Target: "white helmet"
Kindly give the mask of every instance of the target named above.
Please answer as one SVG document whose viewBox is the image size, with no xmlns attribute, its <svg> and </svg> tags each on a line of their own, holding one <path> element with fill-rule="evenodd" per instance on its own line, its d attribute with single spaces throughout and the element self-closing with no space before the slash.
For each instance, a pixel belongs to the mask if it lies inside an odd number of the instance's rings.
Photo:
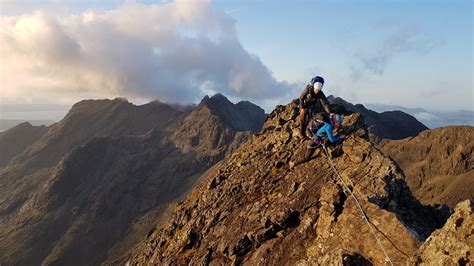
<svg viewBox="0 0 474 266">
<path fill-rule="evenodd" d="M 323 84 L 320 82 L 315 82 L 314 85 L 314 92 L 317 93 L 317 91 L 322 90 Z"/>
</svg>

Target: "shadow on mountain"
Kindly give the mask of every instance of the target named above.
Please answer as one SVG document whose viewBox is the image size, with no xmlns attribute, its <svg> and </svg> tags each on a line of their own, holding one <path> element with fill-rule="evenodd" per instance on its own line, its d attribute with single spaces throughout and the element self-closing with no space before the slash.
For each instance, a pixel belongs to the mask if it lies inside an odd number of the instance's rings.
<svg viewBox="0 0 474 266">
<path fill-rule="evenodd" d="M 110 263 L 121 263 L 119 256 L 126 256 L 132 246 L 140 240 L 164 214 L 168 204 L 177 200 L 193 186 L 204 172 L 234 150 L 252 135 L 252 131 L 262 126 L 265 115 L 263 110 L 250 103 L 233 104 L 221 95 L 203 98 L 202 103 L 195 107 L 174 107 L 157 101 L 136 107 L 125 99 L 103 100 L 84 100 L 74 105 L 63 120 L 45 129 L 44 133 L 11 158 L 6 166 L 0 169 L 0 264 L 57 264 L 80 265 L 103 263 L 108 258 L 115 258 Z M 241 121 L 231 127 L 217 112 L 223 112 L 229 121 Z M 246 117 L 253 113 L 255 118 L 244 124 Z"/>
<path fill-rule="evenodd" d="M 376 204 L 383 209 L 395 213 L 400 222 L 419 240 L 424 241 L 430 236 L 433 231 L 442 227 L 451 214 L 451 211 L 449 207 L 445 205 L 440 205 L 432 206 L 428 205 L 424 206 L 413 196 L 405 180 L 401 179 L 395 179 L 387 175 L 384 179 L 386 184 L 384 189 L 388 194 L 382 197 L 378 196 L 369 197 L 369 202 Z"/>
</svg>

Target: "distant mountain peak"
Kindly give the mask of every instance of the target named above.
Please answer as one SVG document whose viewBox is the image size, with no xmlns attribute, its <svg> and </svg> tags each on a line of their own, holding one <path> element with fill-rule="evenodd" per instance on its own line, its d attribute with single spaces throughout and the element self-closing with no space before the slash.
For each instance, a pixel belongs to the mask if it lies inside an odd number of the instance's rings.
<svg viewBox="0 0 474 266">
<path fill-rule="evenodd" d="M 73 113 L 77 111 L 82 111 L 93 112 L 98 110 L 107 106 L 117 105 L 121 104 L 126 103 L 130 104 L 128 100 L 125 98 L 116 98 L 112 99 L 89 99 L 80 101 L 74 104 L 70 110 L 69 113 Z"/>
<path fill-rule="evenodd" d="M 208 108 L 211 112 L 214 115 L 226 126 L 235 131 L 259 131 L 266 117 L 264 110 L 258 106 L 248 101 L 242 101 L 236 104 L 233 103 L 221 93 L 218 93 L 210 97 L 206 95 L 196 109 L 197 112 L 201 108 Z"/>
<path fill-rule="evenodd" d="M 344 99 L 330 95 L 328 99 L 330 103 L 343 106 L 348 110 L 352 112 L 358 112 L 363 115 L 370 134 L 377 139 L 379 138 L 394 139 L 401 139 L 412 136 L 416 136 L 422 131 L 428 129 L 425 125 L 420 122 L 414 117 L 402 111 L 386 111 L 381 113 L 368 109 L 363 104 L 353 104 L 344 100 Z"/>
<path fill-rule="evenodd" d="M 228 98 L 223 95 L 219 93 L 217 93 L 210 97 L 207 95 L 202 99 L 200 105 L 207 105 L 211 107 L 214 106 L 218 105 L 223 106 L 229 106 L 234 105 Z"/>
<path fill-rule="evenodd" d="M 228 102 L 228 98 L 224 96 L 224 95 L 220 93 L 218 93 L 214 94 L 211 98 L 211 99 L 218 100 L 227 100 Z"/>
</svg>

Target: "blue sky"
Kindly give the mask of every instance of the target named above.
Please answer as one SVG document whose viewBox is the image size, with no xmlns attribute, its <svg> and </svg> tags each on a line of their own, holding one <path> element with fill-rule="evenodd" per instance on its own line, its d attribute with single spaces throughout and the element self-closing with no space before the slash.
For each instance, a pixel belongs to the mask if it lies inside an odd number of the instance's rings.
<svg viewBox="0 0 474 266">
<path fill-rule="evenodd" d="M 441 109 L 454 109 L 458 108 L 473 109 L 472 54 L 473 19 L 471 1 L 275 1 L 215 1 L 214 5 L 225 10 L 235 18 L 241 42 L 250 51 L 258 55 L 273 72 L 277 79 L 295 81 L 306 79 L 313 73 L 327 76 L 326 89 L 345 98 L 358 102 L 373 102 L 399 104 L 408 106 Z M 387 40 L 399 34 L 403 38 L 402 31 L 415 31 L 405 48 L 388 47 L 389 58 L 383 69 L 383 73 L 368 71 L 358 74 L 359 79 L 351 77 L 354 71 L 350 68 L 357 64 L 357 54 L 366 54 L 376 56 Z"/>
<path fill-rule="evenodd" d="M 179 66 L 169 66 L 177 72 L 163 77 L 175 77 L 165 82 L 137 82 L 138 77 L 148 78 L 146 67 L 157 63 L 141 64 L 135 68 L 126 65 L 121 68 L 117 79 L 131 81 L 122 85 L 106 91 L 85 89 L 79 86 L 76 91 L 45 88 L 49 84 L 67 86 L 75 82 L 56 81 L 51 68 L 34 71 L 49 74 L 43 93 L 49 97 L 30 97 L 28 102 L 43 103 L 52 98 L 61 98 L 63 104 L 81 97 L 99 97 L 124 96 L 144 102 L 155 97 L 174 102 L 178 95 L 192 91 L 186 101 L 197 101 L 206 93 L 221 92 L 233 99 L 249 99 L 264 107 L 268 112 L 276 104 L 283 104 L 297 97 L 303 86 L 313 75 L 320 75 L 326 78 L 325 90 L 327 95 L 333 94 L 355 103 L 372 103 L 393 104 L 437 110 L 474 110 L 473 81 L 473 26 L 472 1 L 242 1 L 215 0 L 209 4 L 199 5 L 191 1 L 181 1 L 181 5 L 189 7 L 188 12 L 212 10 L 213 19 L 198 18 L 189 23 L 201 24 L 195 27 L 185 24 L 185 28 L 198 33 L 192 41 L 197 45 L 196 51 L 210 51 L 208 57 L 212 56 L 212 50 L 204 47 L 215 45 L 211 36 L 218 36 L 219 57 L 226 57 L 226 51 L 234 55 L 221 61 L 195 64 L 207 59 L 200 57 L 190 60 L 164 58 L 172 62 L 182 62 Z M 54 10 L 43 17 L 61 15 L 57 19 L 62 30 L 58 32 L 74 40 L 75 32 L 91 32 L 67 23 L 76 15 L 84 16 L 85 12 L 92 10 L 97 14 L 117 10 L 133 2 L 115 1 L 10 1 L 0 0 L 2 17 L 19 17 L 32 14 L 37 10 Z M 2 95 L 3 102 L 14 102 L 23 97 L 21 91 L 26 90 L 11 79 L 2 82 L 2 87 L 13 86 Z M 229 67 L 228 71 L 223 71 L 214 65 L 244 65 L 248 68 L 234 76 L 235 67 Z M 135 87 L 159 86 L 162 90 L 147 89 L 127 90 L 122 86 Z M 145 9 L 163 1 L 137 1 Z M 56 64 L 78 65 L 83 64 L 84 60 L 69 62 L 62 60 Z M 187 71 L 187 77 L 172 84 L 182 71 Z M 102 68 L 114 66 L 104 59 L 98 63 Z M 183 24 L 169 26 L 182 32 Z M 77 39 L 82 49 L 89 41 Z M 131 40 L 128 34 L 126 39 L 117 39 L 121 44 Z M 10 73 L 7 65 L 3 63 L 4 73 Z M 73 95 L 70 97 L 50 97 L 50 95 Z M 226 24 L 221 28 L 215 26 L 216 22 Z M 145 49 L 134 39 L 131 43 Z M 189 90 L 179 91 L 176 87 L 185 87 Z M 159 70 L 165 69 L 167 65 L 161 63 Z M 178 90 L 174 95 L 165 90 Z M 75 74 L 84 70 L 72 69 Z M 87 86 L 98 86 L 102 81 Z M 84 74 L 88 80 L 97 80 Z M 60 79 L 68 76 L 61 72 Z M 21 65 L 14 71 L 22 71 Z M 107 19 L 113 15 L 104 16 L 103 20 Z M 27 47 L 34 50 L 42 47 Z M 260 84 L 253 89 L 251 84 Z M 184 51 L 173 51 L 175 55 Z M 128 58 L 138 57 L 135 53 Z M 185 41 L 182 48 L 187 50 Z M 132 36 L 142 36 L 136 32 Z M 141 60 L 146 61 L 146 54 Z M 88 69 L 95 66 L 87 65 Z"/>
</svg>

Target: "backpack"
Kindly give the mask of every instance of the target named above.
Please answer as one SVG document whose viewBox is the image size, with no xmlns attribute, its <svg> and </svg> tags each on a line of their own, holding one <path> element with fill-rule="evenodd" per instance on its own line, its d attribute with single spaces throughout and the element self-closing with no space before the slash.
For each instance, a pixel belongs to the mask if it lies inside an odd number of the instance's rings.
<svg viewBox="0 0 474 266">
<path fill-rule="evenodd" d="M 323 126 L 326 124 L 330 123 L 330 119 L 328 114 L 322 113 L 317 113 L 310 121 L 307 127 L 307 130 L 313 135 L 315 135 L 318 130 Z"/>
</svg>

